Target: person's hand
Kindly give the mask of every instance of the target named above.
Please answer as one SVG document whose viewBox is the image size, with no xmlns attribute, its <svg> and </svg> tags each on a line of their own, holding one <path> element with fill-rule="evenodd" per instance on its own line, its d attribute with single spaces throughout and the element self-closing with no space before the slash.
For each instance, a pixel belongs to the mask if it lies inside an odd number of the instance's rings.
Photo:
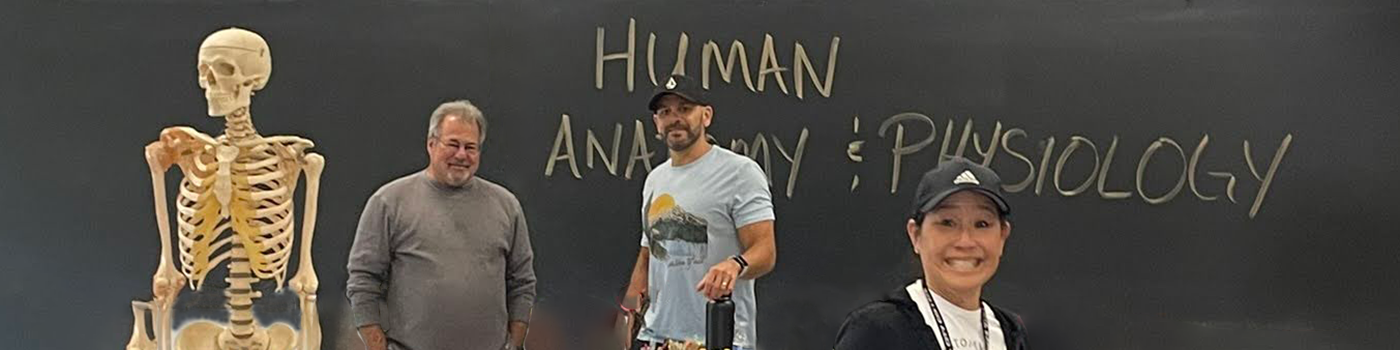
<svg viewBox="0 0 1400 350">
<path fill-rule="evenodd" d="M 384 332 L 378 324 L 361 326 L 359 329 L 359 333 L 368 350 L 387 350 L 387 340 Z"/>
<path fill-rule="evenodd" d="M 617 316 L 614 335 L 620 348 L 624 350 L 629 349 L 635 336 L 633 331 L 636 320 L 636 314 L 624 311 L 618 313 Z"/>
<path fill-rule="evenodd" d="M 616 329 L 618 340 L 622 350 L 630 349 L 630 348 L 642 325 L 646 303 L 645 290 L 633 291 L 630 287 L 619 306 Z"/>
<path fill-rule="evenodd" d="M 735 283 L 741 270 L 741 266 L 736 262 L 731 259 L 725 259 L 724 261 L 712 266 L 696 287 L 697 292 L 712 300 L 718 299 L 719 297 L 731 294 Z"/>
</svg>

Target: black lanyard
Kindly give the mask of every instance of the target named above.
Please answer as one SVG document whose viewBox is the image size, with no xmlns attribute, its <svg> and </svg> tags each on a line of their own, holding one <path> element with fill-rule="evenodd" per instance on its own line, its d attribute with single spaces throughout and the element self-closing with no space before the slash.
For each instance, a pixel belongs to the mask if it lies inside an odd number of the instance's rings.
<svg viewBox="0 0 1400 350">
<path fill-rule="evenodd" d="M 931 310 L 935 317 L 936 323 L 941 334 L 943 344 L 946 350 L 953 350 L 954 348 L 946 325 L 937 306 L 932 294 L 929 289 L 926 281 L 920 281 L 926 295 L 927 301 L 932 310 Z M 984 347 L 983 350 L 990 349 L 989 336 L 989 330 L 987 319 L 986 308 L 982 307 L 979 300 L 979 308 L 981 315 L 981 321 L 982 335 Z"/>
</svg>

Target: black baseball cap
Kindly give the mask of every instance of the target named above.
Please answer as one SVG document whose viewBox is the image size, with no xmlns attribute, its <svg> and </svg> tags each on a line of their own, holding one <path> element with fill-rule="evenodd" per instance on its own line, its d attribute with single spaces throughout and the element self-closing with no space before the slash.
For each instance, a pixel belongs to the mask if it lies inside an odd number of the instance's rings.
<svg viewBox="0 0 1400 350">
<path fill-rule="evenodd" d="M 954 193 L 965 190 L 972 190 L 983 194 L 990 198 L 997 206 L 1000 214 L 1004 216 L 1009 214 L 1009 207 L 1001 193 L 1001 181 L 998 175 L 989 168 L 960 157 L 943 161 L 933 169 L 923 174 L 918 186 L 910 217 L 916 219 L 934 208 L 943 200 Z"/>
<path fill-rule="evenodd" d="M 695 80 L 683 75 L 671 75 L 656 88 L 648 105 L 649 110 L 656 111 L 658 102 L 664 95 L 673 94 L 678 96 L 693 103 L 708 106 L 710 104 L 705 91 Z"/>
</svg>

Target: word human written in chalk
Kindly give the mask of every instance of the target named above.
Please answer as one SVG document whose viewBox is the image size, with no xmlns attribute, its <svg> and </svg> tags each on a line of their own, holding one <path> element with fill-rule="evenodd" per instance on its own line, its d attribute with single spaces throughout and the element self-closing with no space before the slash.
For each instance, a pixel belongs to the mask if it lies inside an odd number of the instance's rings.
<svg viewBox="0 0 1400 350">
<path fill-rule="evenodd" d="M 799 99 L 806 99 L 808 81 L 822 97 L 828 98 L 832 97 L 833 81 L 837 67 L 840 38 L 833 36 L 829 43 L 824 69 L 819 68 L 809 56 L 807 47 L 800 42 L 793 41 L 793 56 L 789 67 L 784 67 L 776 51 L 773 36 L 765 33 L 762 46 L 757 55 L 751 55 L 748 48 L 752 47 L 737 39 L 730 42 L 726 51 L 715 41 L 707 41 L 702 48 L 700 58 L 700 80 L 703 88 L 711 88 L 713 70 L 726 83 L 732 83 L 736 72 L 748 90 L 755 93 L 763 93 L 768 90 L 770 78 L 783 95 L 793 95 Z M 618 67 L 605 64 L 615 60 L 623 63 L 626 91 L 634 91 L 638 58 L 635 19 L 629 19 L 624 50 L 616 52 L 607 52 L 610 43 L 607 31 L 603 26 L 596 29 L 595 72 L 595 89 L 604 90 L 608 67 Z M 673 66 L 669 73 L 663 73 L 663 77 L 672 74 L 692 76 L 687 69 L 691 39 L 687 33 L 681 32 L 677 40 Z M 646 45 L 646 73 L 653 86 L 658 85 L 655 61 L 657 36 L 650 32 Z M 790 71 L 792 83 L 791 93 L 783 74 Z M 750 57 L 758 57 L 757 63 L 751 64 Z"/>
</svg>

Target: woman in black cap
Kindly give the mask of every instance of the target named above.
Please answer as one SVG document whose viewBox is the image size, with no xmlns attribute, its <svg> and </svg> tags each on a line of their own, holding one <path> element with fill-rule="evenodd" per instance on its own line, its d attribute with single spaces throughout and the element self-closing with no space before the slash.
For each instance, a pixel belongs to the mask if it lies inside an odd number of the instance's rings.
<svg viewBox="0 0 1400 350">
<path fill-rule="evenodd" d="M 1010 209 L 1000 193 L 1000 178 L 990 169 L 957 157 L 942 163 L 922 176 L 906 227 L 907 235 L 916 254 L 924 277 L 894 291 L 881 300 L 867 304 L 848 315 L 837 337 L 836 350 L 872 349 L 947 349 L 1025 350 L 1026 346 L 1025 327 L 1018 316 L 989 304 L 981 299 L 982 288 L 996 272 L 1011 226 L 1007 218 Z"/>
</svg>

